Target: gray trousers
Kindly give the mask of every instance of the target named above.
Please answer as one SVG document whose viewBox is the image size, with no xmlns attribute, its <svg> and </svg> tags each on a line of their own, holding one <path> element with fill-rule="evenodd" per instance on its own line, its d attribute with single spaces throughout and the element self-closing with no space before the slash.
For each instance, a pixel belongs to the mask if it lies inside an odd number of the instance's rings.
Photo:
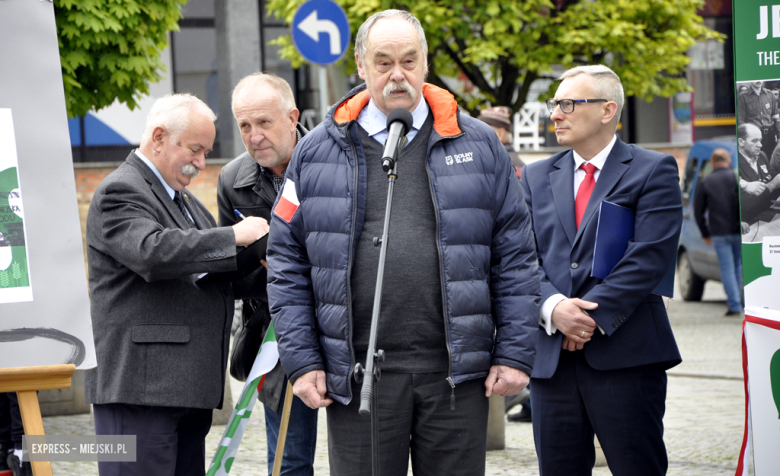
<svg viewBox="0 0 780 476">
<path fill-rule="evenodd" d="M 379 445 L 381 476 L 407 476 L 410 456 L 413 474 L 417 476 L 484 476 L 485 468 L 488 406 L 488 399 L 485 395 L 484 378 L 472 380 L 457 385 L 454 390 L 455 401 L 454 410 L 451 409 L 452 389 L 446 380 L 447 372 L 416 374 L 382 373 L 378 387 Z M 327 409 L 330 474 L 342 476 L 370 476 L 372 471 L 371 427 L 370 418 L 359 416 L 360 385 L 353 381 L 352 388 L 353 400 L 346 406 L 334 402 Z"/>
</svg>

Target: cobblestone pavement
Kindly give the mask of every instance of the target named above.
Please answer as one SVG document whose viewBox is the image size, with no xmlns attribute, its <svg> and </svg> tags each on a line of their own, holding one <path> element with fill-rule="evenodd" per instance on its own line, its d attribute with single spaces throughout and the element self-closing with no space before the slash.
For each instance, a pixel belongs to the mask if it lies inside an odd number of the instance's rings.
<svg viewBox="0 0 780 476">
<path fill-rule="evenodd" d="M 723 317 L 726 309 L 722 285 L 710 282 L 705 289 L 704 302 L 687 304 L 678 297 L 669 303 L 670 318 L 684 360 L 683 364 L 669 371 L 665 438 L 669 459 L 669 475 L 704 476 L 732 476 L 735 471 L 744 428 L 744 391 L 741 367 L 741 319 Z M 530 423 L 506 423 L 506 450 L 488 452 L 486 475 L 491 476 L 522 476 L 539 474 Z M 264 474 L 266 466 L 266 451 L 263 412 L 258 410 L 250 421 L 231 473 L 239 476 Z M 76 434 L 95 434 L 91 414 L 43 418 L 47 434 L 65 435 Z M 316 475 L 328 475 L 327 438 L 325 411 L 320 412 L 315 471 Z M 97 475 L 96 463 L 52 463 L 55 476 L 80 476 Z M 207 439 L 207 458 L 213 456 L 225 425 L 214 425 Z M 234 397 L 240 393 L 242 384 L 233 380 L 230 387 Z M 592 474 L 602 476 L 611 474 L 607 467 L 597 467 Z"/>
</svg>

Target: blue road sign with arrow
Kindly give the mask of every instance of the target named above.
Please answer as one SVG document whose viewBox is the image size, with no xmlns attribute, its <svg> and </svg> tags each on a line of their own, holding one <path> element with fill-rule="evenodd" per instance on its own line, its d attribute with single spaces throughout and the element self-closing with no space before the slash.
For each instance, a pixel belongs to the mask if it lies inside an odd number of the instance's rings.
<svg viewBox="0 0 780 476">
<path fill-rule="evenodd" d="M 332 64 L 340 59 L 346 51 L 350 40 L 350 28 L 347 16 L 342 7 L 330 0 L 310 0 L 299 7 L 294 16 L 291 28 L 293 43 L 300 54 L 311 63 L 322 65 Z"/>
</svg>

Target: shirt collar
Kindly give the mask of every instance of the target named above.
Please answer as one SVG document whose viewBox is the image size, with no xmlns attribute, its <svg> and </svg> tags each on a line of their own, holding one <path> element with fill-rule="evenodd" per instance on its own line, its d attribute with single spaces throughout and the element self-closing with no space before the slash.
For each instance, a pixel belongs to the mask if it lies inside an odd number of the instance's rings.
<svg viewBox="0 0 780 476">
<path fill-rule="evenodd" d="M 135 154 L 150 168 L 160 181 L 171 199 L 174 199 L 175 190 L 166 183 L 159 171 L 156 167 L 145 155 L 141 153 L 140 149 L 136 149 Z"/>
<path fill-rule="evenodd" d="M 371 98 L 368 104 L 359 114 L 358 122 L 371 137 L 387 130 L 387 117 L 376 105 Z M 426 100 L 422 95 L 421 98 L 412 114 L 413 121 L 412 128 L 415 130 L 420 130 L 428 116 L 429 110 Z"/>
<path fill-rule="evenodd" d="M 601 151 L 592 158 L 587 162 L 597 167 L 599 171 L 603 169 L 605 163 L 613 147 L 616 142 L 617 136 L 613 135 L 611 142 Z M 574 157 L 575 166 L 574 170 L 577 171 L 585 161 L 576 151 L 572 150 Z"/>
</svg>

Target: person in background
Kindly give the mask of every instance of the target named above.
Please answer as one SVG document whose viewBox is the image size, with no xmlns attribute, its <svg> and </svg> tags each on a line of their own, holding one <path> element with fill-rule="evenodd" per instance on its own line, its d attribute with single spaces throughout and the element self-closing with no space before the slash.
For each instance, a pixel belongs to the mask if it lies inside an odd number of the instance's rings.
<svg viewBox="0 0 780 476">
<path fill-rule="evenodd" d="M 511 109 L 506 106 L 498 106 L 482 110 L 479 114 L 478 119 L 490 125 L 505 148 L 515 169 L 517 177 L 520 178 L 522 168 L 526 165 L 519 157 L 512 143 L 512 134 Z"/>
<path fill-rule="evenodd" d="M 694 214 L 704 242 L 708 246 L 714 246 L 717 254 L 721 273 L 721 280 L 726 291 L 728 309 L 725 316 L 741 315 L 743 309 L 741 296 L 742 290 L 741 228 L 739 210 L 739 188 L 735 171 L 731 166 L 731 157 L 727 149 L 719 148 L 713 151 L 710 159 L 713 171 L 699 183 L 694 202 Z"/>
<path fill-rule="evenodd" d="M 232 92 L 232 108 L 246 151 L 224 167 L 219 175 L 218 188 L 219 226 L 233 226 L 240 221 L 235 209 L 247 217 L 254 216 L 270 221 L 273 204 L 282 185 L 293 150 L 297 143 L 307 132 L 298 122 L 299 114 L 290 85 L 283 79 L 272 74 L 256 73 L 241 79 Z M 287 431 L 281 471 L 281 476 L 310 476 L 314 474 L 313 466 L 316 446 L 317 411 L 306 406 L 298 397 L 294 397 Z M 272 473 L 281 422 L 282 407 L 288 380 L 278 362 L 273 370 L 267 374 L 258 398 L 264 404 L 268 455 L 268 475 Z M 262 336 L 266 334 L 271 321 L 266 292 L 264 287 L 255 298 L 242 301 L 243 322 L 252 322 Z M 262 284 L 267 281 L 265 267 L 256 271 Z"/>
</svg>

